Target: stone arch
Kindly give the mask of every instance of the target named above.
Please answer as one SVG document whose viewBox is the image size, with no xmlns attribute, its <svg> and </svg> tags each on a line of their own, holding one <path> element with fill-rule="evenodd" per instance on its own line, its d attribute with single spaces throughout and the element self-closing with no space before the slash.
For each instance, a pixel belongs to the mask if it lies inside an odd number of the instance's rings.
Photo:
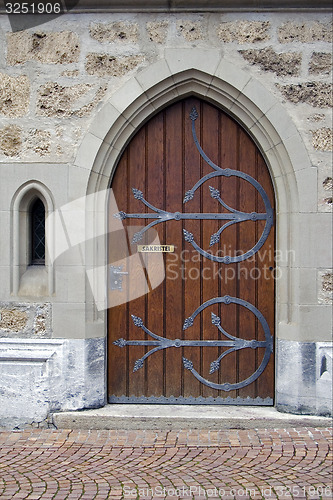
<svg viewBox="0 0 333 500">
<path fill-rule="evenodd" d="M 17 189 L 12 199 L 11 206 L 11 229 L 12 253 L 11 257 L 12 275 L 11 291 L 15 295 L 32 296 L 51 295 L 54 289 L 53 265 L 49 260 L 46 251 L 45 262 L 45 267 L 32 271 L 29 267 L 29 253 L 28 249 L 29 241 L 29 218 L 30 208 L 34 201 L 38 198 L 43 202 L 45 209 L 45 216 L 46 226 L 45 231 L 48 245 L 52 244 L 52 229 L 48 217 L 54 210 L 54 203 L 53 198 L 47 187 L 43 183 L 33 180 L 25 183 Z M 32 293 L 27 293 L 27 286 Z"/>
<path fill-rule="evenodd" d="M 281 279 L 277 281 L 277 336 L 279 336 L 279 328 L 288 329 L 288 336 L 293 338 L 296 311 L 292 305 L 298 302 L 298 289 L 296 280 L 291 280 L 292 256 L 289 249 L 298 250 L 298 229 L 292 216 L 300 210 L 300 203 L 297 174 L 311 167 L 309 157 L 300 135 L 292 120 L 282 105 L 257 79 L 223 59 L 217 50 L 170 50 L 165 50 L 165 59 L 159 61 L 136 75 L 117 90 L 99 112 L 84 139 L 76 157 L 75 165 L 88 170 L 87 194 L 99 193 L 98 207 L 104 206 L 106 211 L 107 191 L 115 168 L 123 150 L 137 129 L 150 117 L 167 104 L 191 94 L 199 96 L 222 108 L 244 126 L 258 146 L 267 162 L 275 189 L 277 213 L 277 246 L 280 256 Z M 106 274 L 99 284 L 99 288 L 105 287 Z M 95 255 L 90 255 L 90 261 L 98 265 Z M 106 229 L 106 219 L 98 222 Z"/>
</svg>

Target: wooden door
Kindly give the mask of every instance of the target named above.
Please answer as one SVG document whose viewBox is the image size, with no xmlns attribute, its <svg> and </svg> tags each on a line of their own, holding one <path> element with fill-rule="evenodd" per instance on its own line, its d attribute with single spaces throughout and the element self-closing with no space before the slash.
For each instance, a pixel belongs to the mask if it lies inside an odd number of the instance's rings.
<svg viewBox="0 0 333 500">
<path fill-rule="evenodd" d="M 109 253 L 110 279 L 108 285 L 108 389 L 110 402 L 209 403 L 234 404 L 273 404 L 274 378 L 273 336 L 274 332 L 274 194 L 269 172 L 262 156 L 252 139 L 235 120 L 209 103 L 191 97 L 171 105 L 152 118 L 135 135 L 123 153 L 112 180 L 109 213 Z"/>
</svg>

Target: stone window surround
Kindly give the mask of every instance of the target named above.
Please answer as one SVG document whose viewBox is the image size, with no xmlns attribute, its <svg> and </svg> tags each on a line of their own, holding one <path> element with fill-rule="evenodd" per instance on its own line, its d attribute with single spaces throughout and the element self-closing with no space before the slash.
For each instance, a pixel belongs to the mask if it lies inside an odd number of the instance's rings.
<svg viewBox="0 0 333 500">
<path fill-rule="evenodd" d="M 54 211 L 54 203 L 51 195 L 46 187 L 41 183 L 36 181 L 32 181 L 26 183 L 17 190 L 13 198 L 11 206 L 11 233 L 12 249 L 11 262 L 12 272 L 11 293 L 16 296 L 20 295 L 20 286 L 23 275 L 28 271 L 30 263 L 30 250 L 31 242 L 30 219 L 30 208 L 36 198 L 40 198 L 44 205 L 45 209 L 45 218 L 46 224 L 45 229 L 46 245 L 47 247 L 47 234 L 53 231 L 49 226 L 47 215 Z M 49 261 L 46 252 L 45 261 L 45 266 L 39 266 L 42 270 L 46 269 L 48 276 L 48 294 L 51 295 L 54 291 L 54 286 L 53 267 Z"/>
</svg>

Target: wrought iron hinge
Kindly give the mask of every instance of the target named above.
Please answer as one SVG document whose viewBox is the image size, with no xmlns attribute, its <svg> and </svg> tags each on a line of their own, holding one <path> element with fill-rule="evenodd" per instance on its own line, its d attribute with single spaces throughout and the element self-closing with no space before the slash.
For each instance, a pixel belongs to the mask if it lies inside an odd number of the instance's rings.
<svg viewBox="0 0 333 500">
<path fill-rule="evenodd" d="M 128 346 L 146 346 L 151 348 L 140 358 L 135 361 L 133 372 L 135 372 L 144 366 L 144 361 L 155 352 L 172 347 L 178 348 L 183 347 L 214 347 L 227 348 L 217 359 L 211 362 L 209 374 L 212 374 L 220 369 L 220 364 L 223 358 L 232 352 L 247 348 L 255 349 L 264 348 L 265 350 L 261 363 L 254 373 L 246 379 L 235 383 L 226 383 L 218 384 L 202 377 L 196 370 L 192 361 L 183 356 L 183 366 L 193 374 L 195 378 L 205 385 L 215 389 L 227 391 L 243 388 L 256 380 L 264 370 L 268 363 L 273 349 L 273 338 L 266 320 L 260 311 L 252 304 L 244 300 L 226 295 L 223 297 L 217 297 L 207 301 L 198 307 L 191 316 L 186 319 L 182 330 L 186 330 L 192 326 L 197 315 L 201 313 L 206 308 L 218 303 L 231 304 L 236 304 L 245 308 L 252 312 L 261 324 L 266 339 L 260 341 L 255 339 L 247 340 L 233 336 L 226 331 L 221 325 L 221 318 L 212 313 L 211 318 L 212 324 L 229 340 L 207 340 L 171 339 L 158 335 L 147 328 L 141 318 L 132 314 L 132 318 L 134 325 L 143 330 L 152 340 L 127 340 L 121 337 L 112 343 L 121 348 Z"/>
<path fill-rule="evenodd" d="M 129 219 L 153 219 L 144 228 L 134 234 L 132 243 L 137 243 L 142 240 L 144 233 L 152 227 L 160 223 L 172 220 L 216 220 L 222 223 L 218 231 L 211 235 L 209 245 L 211 247 L 218 243 L 224 230 L 233 225 L 249 221 L 265 221 L 265 226 L 253 247 L 233 255 L 215 255 L 201 247 L 196 241 L 194 234 L 183 228 L 184 240 L 188 242 L 202 255 L 212 261 L 224 264 L 229 264 L 243 261 L 253 256 L 264 244 L 267 239 L 274 222 L 273 209 L 266 192 L 257 180 L 244 172 L 228 168 L 223 168 L 213 163 L 200 146 L 196 133 L 195 124 L 198 114 L 194 107 L 190 115 L 192 122 L 192 137 L 202 159 L 214 170 L 201 178 L 190 190 L 186 191 L 183 202 L 184 204 L 193 199 L 197 189 L 208 181 L 219 177 L 223 178 L 234 177 L 239 178 L 247 182 L 255 188 L 258 194 L 262 199 L 265 208 L 264 212 L 245 212 L 229 207 L 222 198 L 220 191 L 213 186 L 209 186 L 210 196 L 227 211 L 222 212 L 217 209 L 215 213 L 169 212 L 154 206 L 145 199 L 142 191 L 132 187 L 134 198 L 140 201 L 151 210 L 150 212 L 128 213 L 121 211 L 113 215 L 120 220 Z"/>
</svg>

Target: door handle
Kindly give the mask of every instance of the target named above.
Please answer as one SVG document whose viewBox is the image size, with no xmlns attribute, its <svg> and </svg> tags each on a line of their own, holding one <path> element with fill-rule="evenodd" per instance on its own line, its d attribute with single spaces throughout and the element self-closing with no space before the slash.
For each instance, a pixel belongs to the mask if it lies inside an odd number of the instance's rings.
<svg viewBox="0 0 333 500">
<path fill-rule="evenodd" d="M 122 283 L 123 277 L 124 275 L 128 275 L 128 272 L 122 271 L 123 267 L 123 265 L 119 266 L 110 266 L 110 275 L 109 273 L 110 279 L 110 290 L 118 290 L 122 291 Z"/>
</svg>

